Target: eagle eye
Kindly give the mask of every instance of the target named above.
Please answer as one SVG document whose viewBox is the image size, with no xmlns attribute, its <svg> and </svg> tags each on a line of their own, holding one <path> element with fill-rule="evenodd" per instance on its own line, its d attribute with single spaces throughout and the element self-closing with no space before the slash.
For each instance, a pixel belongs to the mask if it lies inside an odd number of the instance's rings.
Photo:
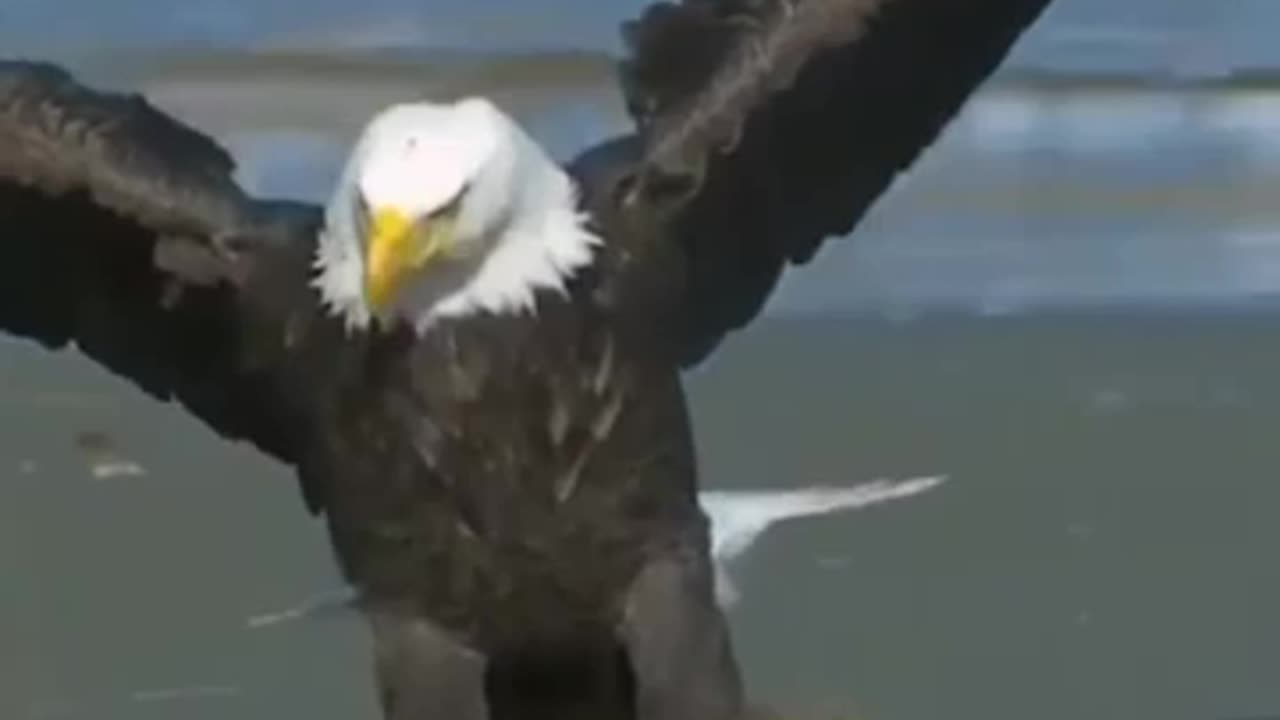
<svg viewBox="0 0 1280 720">
<path fill-rule="evenodd" d="M 427 220 L 433 220 L 442 217 L 455 215 L 465 194 L 470 190 L 470 183 L 464 183 L 457 193 L 448 201 L 427 214 Z"/>
</svg>

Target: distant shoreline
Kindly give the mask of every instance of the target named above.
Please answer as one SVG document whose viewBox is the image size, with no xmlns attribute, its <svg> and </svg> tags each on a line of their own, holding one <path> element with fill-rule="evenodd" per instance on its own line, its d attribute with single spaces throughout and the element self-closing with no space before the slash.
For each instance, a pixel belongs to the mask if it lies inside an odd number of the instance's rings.
<svg viewBox="0 0 1280 720">
<path fill-rule="evenodd" d="M 565 85 L 613 82 L 614 55 L 592 50 L 492 51 L 403 47 L 343 48 L 271 47 L 254 49 L 92 49 L 56 53 L 62 63 L 92 67 L 104 62 L 116 71 L 143 77 L 157 73 L 194 79 L 220 79 L 252 70 L 259 80 L 263 72 L 276 76 L 323 75 L 330 79 L 356 78 L 374 75 L 388 80 L 418 78 L 425 69 L 447 68 L 451 72 L 477 73 L 490 80 L 516 74 L 523 83 Z M 1147 91 L 1166 92 L 1280 92 L 1280 67 L 1246 67 L 1207 76 L 1185 76 L 1174 73 L 1100 70 L 1069 71 L 1055 68 L 1022 66 L 998 72 L 986 88 L 985 92 L 1044 93 L 1131 93 Z"/>
</svg>

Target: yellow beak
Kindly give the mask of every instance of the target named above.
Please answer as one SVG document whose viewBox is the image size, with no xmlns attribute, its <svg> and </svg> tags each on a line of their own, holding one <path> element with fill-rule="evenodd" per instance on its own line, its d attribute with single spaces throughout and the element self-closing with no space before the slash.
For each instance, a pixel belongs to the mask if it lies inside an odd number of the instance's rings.
<svg viewBox="0 0 1280 720">
<path fill-rule="evenodd" d="M 426 221 L 418 221 L 397 209 L 380 207 L 371 214 L 366 249 L 364 287 L 366 302 L 374 316 L 384 316 L 392 307 L 399 293 L 413 274 L 427 265 L 431 259 L 447 248 L 453 239 L 451 218 L 441 217 Z"/>
</svg>

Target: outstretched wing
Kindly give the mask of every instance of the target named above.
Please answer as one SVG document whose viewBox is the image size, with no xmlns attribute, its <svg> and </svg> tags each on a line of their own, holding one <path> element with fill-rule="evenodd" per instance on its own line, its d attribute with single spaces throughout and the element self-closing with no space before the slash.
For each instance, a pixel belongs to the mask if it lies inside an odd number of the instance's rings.
<svg viewBox="0 0 1280 720">
<path fill-rule="evenodd" d="M 0 61 L 0 329 L 54 347 L 74 342 L 85 354 L 162 399 L 177 399 L 224 436 L 245 439 L 286 462 L 296 463 L 306 419 L 307 366 L 299 367 L 297 349 L 313 343 L 321 323 L 309 285 L 311 252 L 319 210 L 299 204 L 258 202 L 246 196 L 232 178 L 233 161 L 216 143 L 157 110 L 140 97 L 103 93 L 84 88 L 55 65 Z"/>
<path fill-rule="evenodd" d="M 596 161 L 584 155 L 583 166 L 608 164 L 604 157 L 613 155 L 616 201 L 625 211 L 659 218 L 661 229 L 682 243 L 686 271 L 681 320 L 685 325 L 683 358 L 690 363 L 701 360 L 727 333 L 755 317 L 787 264 L 807 262 L 825 238 L 849 232 L 876 198 L 936 137 L 973 91 L 1003 59 L 1011 46 L 1049 0 L 687 0 L 656 4 L 623 30 L 632 53 L 622 66 L 623 92 L 638 128 L 634 139 L 595 149 Z M 615 171 L 619 162 L 627 164 L 627 173 Z"/>
</svg>

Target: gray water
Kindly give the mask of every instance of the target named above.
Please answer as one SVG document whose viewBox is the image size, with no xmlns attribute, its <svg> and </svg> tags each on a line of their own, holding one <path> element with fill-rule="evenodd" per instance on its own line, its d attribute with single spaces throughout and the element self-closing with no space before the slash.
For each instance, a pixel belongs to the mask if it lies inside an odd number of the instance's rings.
<svg viewBox="0 0 1280 720">
<path fill-rule="evenodd" d="M 782 529 L 767 537 L 743 569 L 744 600 L 731 617 L 753 695 L 798 712 L 833 710 L 881 720 L 951 718 L 1240 718 L 1280 714 L 1280 524 L 1276 524 L 1280 361 L 1280 203 L 1280 83 L 1267 79 L 1280 62 L 1272 34 L 1280 9 L 1268 2 L 1061 0 L 942 140 L 873 212 L 853 239 L 833 243 L 812 267 L 790 274 L 763 319 L 690 377 L 705 483 L 721 487 L 765 487 L 947 472 L 953 481 L 929 496 Z M 291 477 L 247 448 L 223 442 L 182 412 L 149 399 L 78 357 L 0 339 L 0 718 L 375 718 L 363 626 L 348 612 L 267 628 L 247 628 L 246 618 L 290 605 L 337 582 L 322 530 L 304 511 Z M 360 122 L 378 105 L 416 95 L 494 94 L 561 157 L 624 126 L 604 53 L 616 49 L 612 25 L 641 2 L 551 3 L 535 14 L 512 2 L 265 1 L 244 4 L 8 0 L 0 9 L 0 41 L 13 52 L 60 61 L 101 85 L 143 89 L 163 107 L 218 137 L 241 157 L 241 180 L 256 192 L 322 199 Z M 105 431 L 146 474 L 95 480 L 75 439 L 82 431 Z"/>
</svg>

